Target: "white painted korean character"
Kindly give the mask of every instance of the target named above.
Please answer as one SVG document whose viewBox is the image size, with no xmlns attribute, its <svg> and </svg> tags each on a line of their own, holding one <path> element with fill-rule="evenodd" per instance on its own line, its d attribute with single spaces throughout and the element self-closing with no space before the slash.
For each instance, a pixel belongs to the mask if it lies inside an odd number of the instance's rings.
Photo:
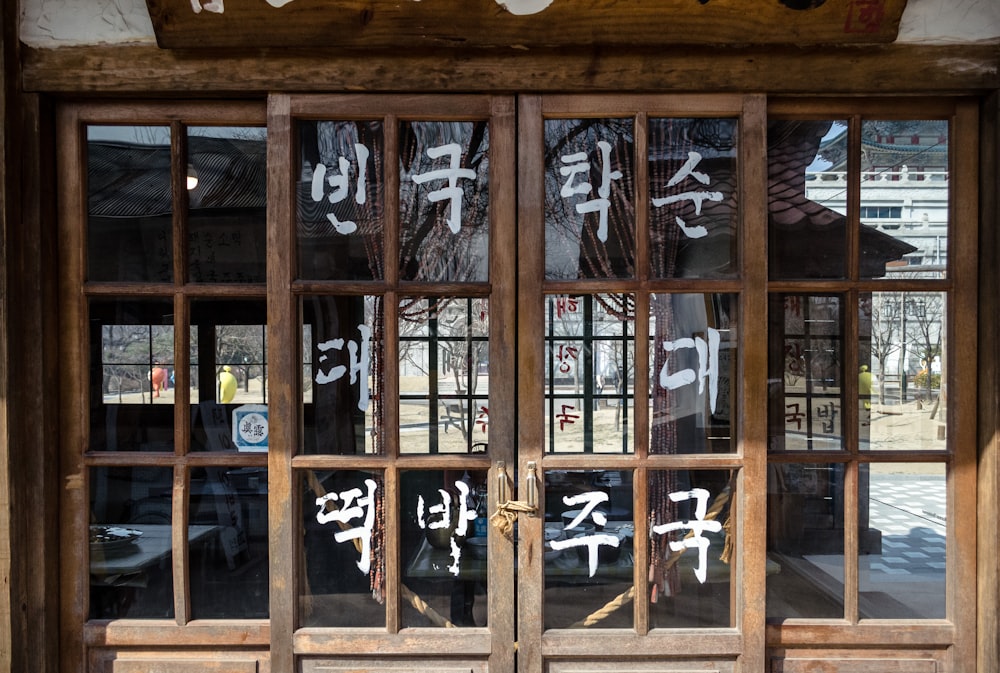
<svg viewBox="0 0 1000 673">
<path fill-rule="evenodd" d="M 696 214 L 701 215 L 703 201 L 721 202 L 724 198 L 722 192 L 712 191 L 688 191 L 661 198 L 652 198 L 653 207 L 658 207 L 684 201 L 693 201 Z M 710 177 L 704 173 L 694 169 L 702 159 L 702 155 L 693 151 L 688 153 L 688 160 L 667 183 L 667 187 L 673 187 L 689 177 L 704 185 L 709 185 Z M 675 217 L 676 222 L 684 234 L 690 238 L 699 238 L 707 236 L 708 230 L 703 226 L 687 226 L 686 222 L 680 217 Z"/>
<path fill-rule="evenodd" d="M 330 204 L 336 204 L 347 198 L 349 193 L 350 173 L 350 161 L 345 157 L 338 157 L 338 163 L 339 173 L 328 172 L 327 167 L 321 163 L 316 166 L 313 173 L 311 188 L 311 196 L 313 201 L 318 203 L 323 199 L 327 185 L 333 189 L 326 196 Z M 354 144 L 358 167 L 357 178 L 354 198 L 356 203 L 360 205 L 366 202 L 367 167 L 370 151 L 362 144 Z M 327 217 L 334 226 L 337 232 L 346 235 L 358 230 L 356 222 L 348 220 L 340 222 L 334 213 L 328 213 Z"/>
<path fill-rule="evenodd" d="M 548 543 L 554 551 L 575 547 L 587 546 L 588 552 L 588 564 L 589 576 L 593 577 L 596 573 L 600 545 L 607 545 L 617 548 L 621 541 L 618 536 L 604 533 L 596 533 L 589 535 L 581 535 L 564 540 L 555 540 Z M 598 504 L 608 501 L 609 497 L 607 493 L 600 491 L 594 491 L 563 497 L 563 502 L 568 506 L 584 505 L 579 513 L 564 529 L 568 531 L 573 529 L 586 519 L 592 516 L 595 524 L 603 527 L 607 522 L 607 518 L 604 512 L 595 509 Z"/>
<path fill-rule="evenodd" d="M 607 141 L 598 141 L 597 145 L 601 156 L 601 184 L 598 188 L 598 198 L 579 203 L 574 207 L 579 214 L 595 212 L 599 213 L 599 223 L 597 236 L 600 241 L 605 242 L 608 236 L 608 214 L 610 203 L 611 181 L 622 179 L 623 173 L 617 170 L 612 171 L 610 158 L 611 146 Z M 560 174 L 567 178 L 560 191 L 560 195 L 564 198 L 592 193 L 593 187 L 588 181 L 573 185 L 574 176 L 580 173 L 587 173 L 591 169 L 585 152 L 560 157 L 562 162 L 569 165 L 560 168 Z"/>
<path fill-rule="evenodd" d="M 707 378 L 709 384 L 710 406 L 712 412 L 716 411 L 716 403 L 718 395 L 718 382 L 719 374 L 718 369 L 720 338 L 719 330 L 707 328 L 707 340 L 700 337 L 686 338 L 663 342 L 663 348 L 668 354 L 677 350 L 695 348 L 698 355 L 699 366 L 697 372 L 690 368 L 671 373 L 668 370 L 668 362 L 664 363 L 659 375 L 659 386 L 671 390 L 693 383 L 697 381 L 699 385 L 699 394 L 703 394 L 705 390 L 705 382 Z"/>
<path fill-rule="evenodd" d="M 447 180 L 448 186 L 433 191 L 428 194 L 428 200 L 433 203 L 447 199 L 450 200 L 450 212 L 447 223 L 452 233 L 458 233 L 461 228 L 461 211 L 463 190 L 457 185 L 458 179 L 476 179 L 476 174 L 474 170 L 460 167 L 461 153 L 461 148 L 456 142 L 440 146 L 428 148 L 425 153 L 432 159 L 436 159 L 442 156 L 449 156 L 449 168 L 434 170 L 421 174 L 413 175 L 412 180 L 419 185 L 434 180 Z"/>
<path fill-rule="evenodd" d="M 370 396 L 368 378 L 368 371 L 370 359 L 370 350 L 369 343 L 371 335 L 371 330 L 367 325 L 359 324 L 358 329 L 361 336 L 359 340 L 346 342 L 350 361 L 350 384 L 360 383 L 358 410 L 366 411 L 370 401 Z M 319 384 L 327 384 L 340 379 L 349 372 L 345 365 L 337 365 L 324 372 L 319 367 L 314 381 Z M 344 338 L 336 338 L 316 344 L 320 352 L 325 353 L 330 350 L 343 350 L 345 343 Z M 317 361 L 321 363 L 328 359 L 328 355 L 322 354 Z"/>
<path fill-rule="evenodd" d="M 316 499 L 315 504 L 319 509 L 316 515 L 317 521 L 322 524 L 333 522 L 347 524 L 355 519 L 363 519 L 362 525 L 351 528 L 344 528 L 333 534 L 337 543 L 358 539 L 361 543 L 360 558 L 357 565 L 362 574 L 368 574 L 370 570 L 371 554 L 371 540 L 375 517 L 375 496 L 377 485 L 373 479 L 365 479 L 367 494 L 364 498 L 361 488 L 354 488 L 339 493 L 329 493 Z M 327 511 L 327 502 L 340 500 L 342 504 L 340 508 Z"/>
<path fill-rule="evenodd" d="M 695 519 L 681 522 L 675 522 L 652 526 L 652 533 L 661 534 L 677 530 L 690 530 L 692 534 L 680 540 L 668 542 L 671 550 L 676 552 L 686 548 L 695 548 L 699 550 L 699 563 L 695 570 L 695 574 L 700 583 L 704 583 L 707 578 L 707 551 L 711 541 L 702 536 L 702 532 L 719 532 L 722 528 L 722 524 L 716 520 L 705 520 L 709 493 L 706 489 L 695 488 L 688 491 L 669 493 L 669 499 L 674 502 L 695 499 L 696 503 Z"/>
</svg>

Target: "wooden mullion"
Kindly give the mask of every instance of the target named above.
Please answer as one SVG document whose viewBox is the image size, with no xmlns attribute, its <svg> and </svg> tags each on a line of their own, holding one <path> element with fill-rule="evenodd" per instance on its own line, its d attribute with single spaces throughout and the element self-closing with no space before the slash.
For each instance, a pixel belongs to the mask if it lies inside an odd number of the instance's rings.
<svg viewBox="0 0 1000 673">
<path fill-rule="evenodd" d="M 518 406 L 523 411 L 517 426 L 518 445 L 517 465 L 507 467 L 514 474 L 525 475 L 527 459 L 537 460 L 540 480 L 539 500 L 545 502 L 544 421 L 545 395 L 543 390 L 545 353 L 543 339 L 537 338 L 545 326 L 543 285 L 544 271 L 544 137 L 543 98 L 536 96 L 521 96 L 518 102 L 517 146 L 518 150 L 517 202 L 518 212 L 518 275 L 517 298 Z M 517 599 L 505 601 L 525 618 L 518 621 L 516 637 L 518 645 L 517 668 L 520 673 L 529 673 L 542 670 L 541 632 L 544 621 L 544 566 L 541 544 L 517 546 L 518 580 Z M 537 541 L 542 539 L 540 524 L 521 529 L 521 537 L 534 534 Z"/>
<path fill-rule="evenodd" d="M 382 223 L 384 292 L 382 296 L 383 343 L 382 368 L 382 427 L 383 445 L 381 458 L 389 462 L 383 472 L 384 483 L 383 500 L 383 529 L 385 569 L 384 576 L 387 632 L 397 634 L 403 627 L 403 614 L 402 595 L 403 573 L 400 544 L 401 518 L 398 506 L 390 506 L 401 501 L 401 481 L 399 469 L 394 464 L 400 453 L 399 418 L 399 318 L 400 296 L 396 289 L 399 284 L 400 233 L 401 229 L 399 198 L 400 172 L 399 165 L 399 119 L 393 114 L 386 114 L 383 120 L 384 156 L 384 218 Z"/>
<path fill-rule="evenodd" d="M 187 505 L 190 493 L 189 471 L 182 465 L 176 465 L 173 472 L 172 507 L 171 534 L 172 538 L 172 560 L 175 620 L 179 627 L 189 622 L 191 618 L 190 568 L 188 561 L 189 542 L 188 537 L 189 509 Z"/>
<path fill-rule="evenodd" d="M 170 122 L 171 187 L 171 197 L 173 226 L 171 240 L 172 244 L 173 280 L 175 285 L 183 285 L 187 279 L 187 267 L 188 195 L 186 181 L 188 155 L 185 128 L 179 121 Z"/>
<path fill-rule="evenodd" d="M 951 221 L 948 269 L 955 282 L 955 290 L 948 297 L 948 329 L 944 345 L 948 391 L 947 418 L 948 448 L 955 456 L 948 475 L 949 506 L 947 516 L 948 617 L 956 624 L 955 659 L 959 662 L 975 661 L 977 612 L 968 606 L 990 605 L 990 598 L 977 594 L 977 500 L 977 397 L 976 382 L 978 342 L 979 296 L 978 280 L 979 186 L 976 177 L 979 166 L 978 153 L 969 149 L 977 146 L 979 130 L 979 109 L 976 100 L 965 99 L 958 102 L 949 147 L 951 186 Z M 981 665 L 979 671 L 990 670 Z"/>
<path fill-rule="evenodd" d="M 760 533 L 766 529 L 767 511 L 768 304 L 767 213 L 767 99 L 762 94 L 745 97 L 740 127 L 740 201 L 741 207 L 739 249 L 740 272 L 745 284 L 741 297 L 738 392 L 738 417 L 734 425 L 744 463 L 737 485 L 740 507 L 734 530 L 736 541 L 735 581 L 738 585 L 736 624 L 742 635 L 744 644 L 740 670 L 761 671 L 766 669 L 765 647 L 766 537 Z"/>
<path fill-rule="evenodd" d="M 490 134 L 490 164 L 489 347 L 490 387 L 488 405 L 489 439 L 489 463 L 485 468 L 487 476 L 488 513 L 492 514 L 498 507 L 498 471 L 495 461 L 503 460 L 506 465 L 514 465 L 517 457 L 517 431 L 519 412 L 517 405 L 517 292 L 518 270 L 517 171 L 518 161 L 516 100 L 510 96 L 491 97 Z M 489 662 L 490 669 L 503 673 L 514 673 L 515 653 L 510 644 L 516 640 L 515 591 L 515 546 L 493 526 L 489 526 L 487 563 L 488 623 L 493 641 Z"/>
<path fill-rule="evenodd" d="M 843 560 L 844 580 L 843 584 L 844 618 L 850 624 L 858 624 L 860 619 L 859 606 L 859 561 L 858 557 L 860 529 L 860 491 L 859 486 L 861 465 L 853 460 L 846 463 L 845 468 L 844 499 L 844 543 Z"/>
<path fill-rule="evenodd" d="M 295 504 L 295 480 L 291 461 L 298 448 L 298 397 L 295 384 L 299 379 L 301 365 L 297 298 L 288 291 L 293 274 L 294 246 L 294 192 L 292 181 L 293 171 L 287 169 L 292 160 L 292 134 L 289 96 L 273 95 L 268 102 L 268 209 L 267 251 L 268 317 L 267 336 L 270 371 L 268 478 L 268 538 L 270 585 L 270 650 L 272 671 L 291 671 L 294 667 L 292 644 L 302 566 L 298 561 L 301 538 L 295 539 L 301 528 Z"/>
<path fill-rule="evenodd" d="M 402 519 L 399 506 L 394 506 L 402 501 L 401 472 L 394 464 L 382 471 L 383 485 L 383 531 L 385 568 L 382 575 L 385 583 L 384 602 L 386 609 L 386 631 L 390 634 L 398 634 L 403 627 L 402 586 L 403 582 L 403 568 L 402 553 L 399 533 L 402 529 Z M 373 568 L 372 572 L 377 572 L 378 568 Z"/>
<path fill-rule="evenodd" d="M 81 629 L 88 616 L 89 574 L 80 570 L 89 566 L 88 546 L 80 539 L 89 524 L 88 470 L 83 456 L 87 445 L 89 410 L 86 395 L 81 395 L 76 386 L 63 386 L 58 391 L 61 422 L 61 482 L 64 486 L 59 493 L 59 514 L 61 558 L 60 571 L 61 655 L 60 668 L 63 673 L 75 673 L 86 658 Z M 79 289 L 85 278 L 86 202 L 84 144 L 84 133 L 75 106 L 60 109 L 56 124 L 64 140 L 57 146 L 59 182 L 63 185 L 59 200 L 59 238 L 67 254 L 61 258 L 59 281 L 60 309 L 60 362 L 65 370 L 69 370 L 73 381 L 86 381 L 89 362 L 85 345 L 89 342 L 86 299 Z"/>
</svg>

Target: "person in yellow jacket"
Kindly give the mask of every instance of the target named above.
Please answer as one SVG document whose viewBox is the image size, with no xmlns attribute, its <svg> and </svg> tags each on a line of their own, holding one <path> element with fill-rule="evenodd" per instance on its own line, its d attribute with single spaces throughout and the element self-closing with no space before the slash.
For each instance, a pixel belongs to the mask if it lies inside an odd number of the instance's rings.
<svg viewBox="0 0 1000 673">
<path fill-rule="evenodd" d="M 237 381 L 235 376 L 231 372 L 231 366 L 225 365 L 219 375 L 219 398 L 222 404 L 229 403 L 234 399 L 237 388 Z"/>
<path fill-rule="evenodd" d="M 862 365 L 859 377 L 859 395 L 864 401 L 864 407 L 867 411 L 871 409 L 871 403 L 870 399 L 872 392 L 873 378 L 871 373 L 866 365 Z"/>
</svg>

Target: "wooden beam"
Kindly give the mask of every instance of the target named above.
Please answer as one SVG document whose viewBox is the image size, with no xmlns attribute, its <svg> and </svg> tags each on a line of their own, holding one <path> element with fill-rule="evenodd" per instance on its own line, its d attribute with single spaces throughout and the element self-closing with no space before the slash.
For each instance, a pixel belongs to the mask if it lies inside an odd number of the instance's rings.
<svg viewBox="0 0 1000 673">
<path fill-rule="evenodd" d="M 996 569 L 997 559 L 1000 552 L 1000 534 L 997 523 L 1000 501 L 1000 413 L 996 401 L 1000 396 L 1000 365 L 1000 278 L 996 272 L 1000 257 L 1000 205 L 997 194 L 1000 183 L 1000 94 L 994 93 L 985 102 L 982 115 L 980 196 L 981 200 L 980 256 L 979 361 L 979 424 L 978 525 L 977 672 L 984 673 L 1000 670 L 1000 581 Z"/>
<path fill-rule="evenodd" d="M 907 93 L 965 93 L 1000 89 L 1000 49 L 995 45 L 921 47 L 895 45 L 882 47 L 826 49 L 761 48 L 753 49 L 611 50 L 605 49 L 529 51 L 503 50 L 368 51 L 256 50 L 237 53 L 205 51 L 168 51 L 149 46 L 100 46 L 25 50 L 22 83 L 27 91 L 92 94 L 168 93 L 190 95 L 253 95 L 275 90 L 293 92 L 338 91 L 390 91 L 589 92 L 635 90 L 654 92 L 703 91 L 836 94 Z"/>
<path fill-rule="evenodd" d="M 161 48 L 337 47 L 357 49 L 484 48 L 488 47 L 553 48 L 583 45 L 660 47 L 670 45 L 794 44 L 799 45 L 888 43 L 895 40 L 906 0 L 778 0 L 754 3 L 753 11 L 747 11 L 746 0 L 631 0 L 627 3 L 536 0 L 436 0 L 425 2 L 390 0 L 239 0 L 226 4 L 220 0 L 145 0 Z"/>
</svg>

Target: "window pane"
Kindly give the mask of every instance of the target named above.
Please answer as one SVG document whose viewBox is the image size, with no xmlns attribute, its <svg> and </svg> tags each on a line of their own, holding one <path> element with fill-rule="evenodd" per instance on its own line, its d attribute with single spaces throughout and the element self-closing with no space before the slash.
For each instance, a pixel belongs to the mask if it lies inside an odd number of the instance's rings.
<svg viewBox="0 0 1000 673">
<path fill-rule="evenodd" d="M 948 122 L 943 120 L 867 120 L 862 123 L 861 154 L 861 196 L 863 239 L 879 240 L 878 249 L 892 249 L 896 256 L 890 265 L 876 255 L 871 259 L 871 246 L 862 246 L 861 275 L 866 278 L 889 277 L 939 277 L 944 275 L 947 267 L 949 206 L 949 175 Z"/>
<path fill-rule="evenodd" d="M 862 618 L 901 618 L 943 619 L 946 615 L 947 490 L 944 464 L 897 464 L 873 463 L 867 471 L 863 465 L 861 488 L 860 531 L 863 539 L 880 540 L 880 545 L 868 550 L 859 558 L 859 607 Z"/>
<path fill-rule="evenodd" d="M 548 471 L 545 475 L 545 591 L 544 602 L 545 628 L 630 628 L 633 621 L 632 600 L 625 600 L 633 590 L 634 564 L 633 552 L 634 528 L 632 497 L 632 473 L 628 471 Z"/>
<path fill-rule="evenodd" d="M 384 188 L 384 130 L 380 121 L 301 121 L 297 124 L 301 171 L 296 182 L 298 272 L 299 278 L 320 280 L 379 279 L 383 277 Z"/>
<path fill-rule="evenodd" d="M 769 621 L 791 618 L 844 618 L 844 488 L 845 466 L 841 464 L 772 464 L 768 467 L 768 504 L 767 543 L 768 555 L 766 608 Z M 863 529 L 859 542 L 863 555 L 877 551 L 878 532 Z"/>
<path fill-rule="evenodd" d="M 770 279 L 811 278 L 844 278 L 846 273 L 847 232 L 846 201 L 848 187 L 847 162 L 847 121 L 777 120 L 768 123 L 768 266 Z"/>
<path fill-rule="evenodd" d="M 489 307 L 487 298 L 403 298 L 399 310 L 400 451 L 406 453 L 461 453 L 486 451 L 489 439 L 489 382 L 488 369 Z"/>
<path fill-rule="evenodd" d="M 401 547 L 404 566 L 403 625 L 408 627 L 435 626 L 487 626 L 487 541 L 489 526 L 487 503 L 487 471 L 409 471 L 402 474 L 401 531 Z"/>
<path fill-rule="evenodd" d="M 87 182 L 88 206 L 87 244 L 88 261 L 87 278 L 92 281 L 129 281 L 170 282 L 173 278 L 171 151 L 170 128 L 165 126 L 92 126 L 87 126 L 88 160 Z"/>
<path fill-rule="evenodd" d="M 844 449 L 842 384 L 843 372 L 841 298 L 837 296 L 779 295 L 770 296 L 769 320 L 769 451 L 840 450 Z"/>
<path fill-rule="evenodd" d="M 474 122 L 404 122 L 400 124 L 400 279 L 407 280 L 445 282 L 482 282 L 488 280 L 489 204 L 489 130 L 487 121 Z"/>
<path fill-rule="evenodd" d="M 736 541 L 732 537 L 736 528 L 730 518 L 731 506 L 736 496 L 736 471 L 703 470 L 651 471 L 649 483 L 651 535 L 650 566 L 651 593 L 649 597 L 651 626 L 663 628 L 707 627 L 725 627 L 733 625 L 730 607 L 733 567 L 730 563 L 730 550 L 736 548 Z"/>
<path fill-rule="evenodd" d="M 736 240 L 738 213 L 737 119 L 673 119 L 666 118 L 649 120 L 649 175 L 651 200 L 650 223 L 652 274 L 656 277 L 733 277 L 736 272 Z"/>
<path fill-rule="evenodd" d="M 692 294 L 659 294 L 651 296 L 650 354 L 651 376 L 651 429 L 650 452 L 658 454 L 732 452 L 736 447 L 732 431 L 731 404 L 732 383 L 736 380 L 737 350 L 736 297 L 732 295 Z"/>
<path fill-rule="evenodd" d="M 600 278 L 627 278 L 635 275 L 634 239 L 635 229 L 634 121 L 630 118 L 615 119 L 614 118 L 545 120 L 545 276 L 550 279 Z"/>
<path fill-rule="evenodd" d="M 188 131 L 188 159 L 187 172 L 189 276 L 192 282 L 246 283 L 261 283 L 266 281 L 266 129 L 251 127 L 190 127 Z"/>
<path fill-rule="evenodd" d="M 370 296 L 316 296 L 303 299 L 303 341 L 308 333 L 313 342 L 305 345 L 310 355 L 312 377 L 303 400 L 303 440 L 305 453 L 347 454 L 382 453 L 382 384 L 384 376 L 382 321 L 383 317 L 382 298 Z"/>
<path fill-rule="evenodd" d="M 173 472 L 171 468 L 143 467 L 112 467 L 90 469 L 90 619 L 140 618 L 168 618 L 173 616 L 172 543 L 171 536 Z M 200 529 L 192 544 L 201 543 L 211 536 Z"/>
<path fill-rule="evenodd" d="M 89 304 L 90 316 L 91 388 L 90 449 L 112 451 L 172 451 L 174 446 L 174 349 L 173 304 L 169 301 L 91 300 Z"/>
<path fill-rule="evenodd" d="M 192 345 L 198 352 L 197 384 L 192 388 L 192 450 L 227 451 L 266 451 L 268 446 L 267 435 L 267 420 L 266 303 L 262 301 L 240 300 L 194 300 L 191 305 L 191 321 L 199 338 Z"/>
<path fill-rule="evenodd" d="M 942 293 L 918 292 L 880 292 L 863 295 L 860 329 L 862 366 L 859 389 L 862 396 L 860 437 L 862 450 L 947 450 L 947 421 L 948 416 L 943 350 L 947 327 L 946 295 Z"/>
<path fill-rule="evenodd" d="M 610 295 L 551 295 L 546 298 L 546 351 L 545 374 L 547 446 L 549 452 L 572 453 L 633 453 L 633 392 L 629 390 L 629 382 L 634 380 L 634 298 L 630 295 Z"/>
<path fill-rule="evenodd" d="M 267 511 L 267 468 L 204 467 L 192 469 L 190 484 L 191 496 L 188 527 L 191 586 L 190 594 L 192 619 L 231 618 L 267 618 L 269 601 Z"/>
<path fill-rule="evenodd" d="M 305 470 L 298 473 L 302 501 L 302 553 L 305 575 L 300 583 L 299 619 L 303 626 L 384 627 L 386 623 L 384 601 L 385 544 L 383 479 L 380 473 L 362 471 L 340 470 L 327 471 Z"/>
</svg>

